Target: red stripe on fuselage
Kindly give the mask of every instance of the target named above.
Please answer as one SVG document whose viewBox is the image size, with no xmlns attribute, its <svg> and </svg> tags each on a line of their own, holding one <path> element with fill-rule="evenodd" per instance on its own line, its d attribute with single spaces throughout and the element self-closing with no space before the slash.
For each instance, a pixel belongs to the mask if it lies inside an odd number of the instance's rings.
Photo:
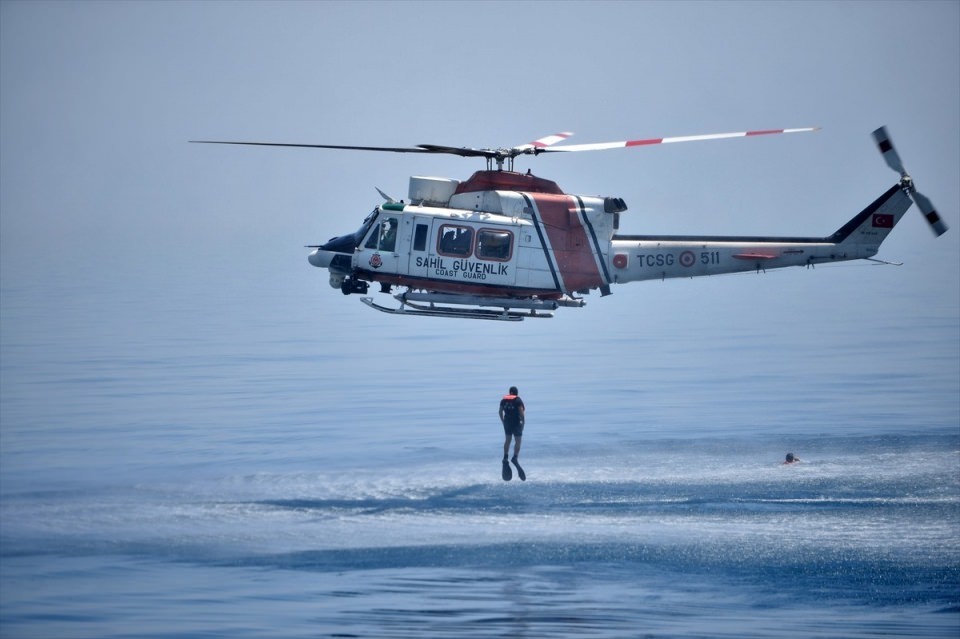
<svg viewBox="0 0 960 639">
<path fill-rule="evenodd" d="M 604 284 L 585 228 L 577 212 L 575 200 L 571 196 L 540 193 L 530 193 L 529 195 L 535 202 L 552 249 L 554 259 L 561 276 L 566 293 L 598 287 Z"/>
</svg>

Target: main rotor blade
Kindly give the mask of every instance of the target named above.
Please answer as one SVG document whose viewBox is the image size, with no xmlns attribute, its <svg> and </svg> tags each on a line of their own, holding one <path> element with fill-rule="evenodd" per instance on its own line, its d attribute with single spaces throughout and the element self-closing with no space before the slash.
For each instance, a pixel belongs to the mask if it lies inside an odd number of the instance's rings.
<svg viewBox="0 0 960 639">
<path fill-rule="evenodd" d="M 900 158 L 887 133 L 886 128 L 882 126 L 873 132 L 873 135 L 880 151 L 889 167 L 896 171 L 902 176 L 907 175 L 905 168 Z"/>
<path fill-rule="evenodd" d="M 546 136 L 526 144 L 515 146 L 512 150 L 523 153 L 538 152 L 541 150 L 563 141 L 575 134 L 571 132 L 560 132 L 555 134 Z"/>
<path fill-rule="evenodd" d="M 935 209 L 932 203 L 927 197 L 913 189 L 911 195 L 913 199 L 929 224 L 936 236 L 940 236 L 948 230 L 947 226 Z"/>
<path fill-rule="evenodd" d="M 450 154 L 465 157 L 481 157 L 500 160 L 526 154 L 534 155 L 547 152 L 566 152 L 602 150 L 635 146 L 721 139 L 776 134 L 817 131 L 819 128 L 798 128 L 754 131 L 636 140 L 563 146 L 553 146 L 574 134 L 570 132 L 562 132 L 540 138 L 532 142 L 511 148 L 491 149 L 478 149 L 428 144 L 422 144 L 415 147 L 381 147 L 367 146 L 231 141 L 198 140 L 191 143 L 304 148 L 316 148 L 384 152 Z"/>
<path fill-rule="evenodd" d="M 417 148 L 426 153 L 439 153 L 457 155 L 463 157 L 496 157 L 508 152 L 507 150 L 501 151 L 489 149 L 475 149 L 463 147 L 453 147 L 440 145 L 424 144 L 420 144 Z"/>
<path fill-rule="evenodd" d="M 591 151 L 640 146 L 696 141 L 701 141 L 754 136 L 818 131 L 819 127 L 809 128 L 778 129 L 699 135 L 632 140 L 603 143 L 593 143 L 563 146 L 556 146 L 539 150 L 540 153 Z"/>
<path fill-rule="evenodd" d="M 413 148 L 405 147 L 380 147 L 358 146 L 334 145 L 307 144 L 285 143 L 250 142 L 234 141 L 217 141 L 202 140 L 198 141 L 190 141 L 191 143 L 241 145 L 284 147 L 311 148 L 319 148 L 372 151 L 406 153 L 426 153 L 437 152 L 420 147 Z"/>
<path fill-rule="evenodd" d="M 439 145 L 424 144 L 413 147 L 381 147 L 346 145 L 303 144 L 299 143 L 281 143 L 230 141 L 219 141 L 199 140 L 190 143 L 242 145 L 278 147 L 313 148 L 371 151 L 380 152 L 450 154 L 465 157 L 483 157 L 488 158 L 505 157 L 511 155 L 511 150 L 474 149 L 463 147 L 454 147 Z"/>
</svg>

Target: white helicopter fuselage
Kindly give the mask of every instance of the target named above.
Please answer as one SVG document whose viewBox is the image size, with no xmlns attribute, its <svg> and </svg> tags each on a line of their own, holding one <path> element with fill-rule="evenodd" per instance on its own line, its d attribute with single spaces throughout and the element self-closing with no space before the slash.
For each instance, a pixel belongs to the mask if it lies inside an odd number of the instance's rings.
<svg viewBox="0 0 960 639">
<path fill-rule="evenodd" d="M 422 301 L 524 308 L 521 300 L 553 300 L 569 306 L 583 305 L 577 296 L 596 290 L 609 295 L 611 285 L 645 280 L 703 276 L 817 264 L 874 257 L 882 241 L 912 203 L 903 185 L 895 185 L 831 236 L 822 238 L 617 235 L 620 218 L 627 206 L 619 199 L 564 194 L 554 182 L 531 175 L 500 171 L 480 171 L 464 182 L 439 178 L 411 177 L 410 203 L 390 201 L 376 208 L 350 243 L 335 238 L 309 255 L 311 264 L 331 269 L 331 285 L 346 292 L 366 292 L 366 282 L 379 282 L 383 293 L 390 293 L 395 285 L 419 293 Z"/>
</svg>

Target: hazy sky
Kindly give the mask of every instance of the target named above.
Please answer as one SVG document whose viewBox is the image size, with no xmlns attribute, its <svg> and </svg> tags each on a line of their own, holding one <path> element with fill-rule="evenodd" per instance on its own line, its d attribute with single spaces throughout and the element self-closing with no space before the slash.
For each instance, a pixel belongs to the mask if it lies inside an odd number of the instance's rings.
<svg viewBox="0 0 960 639">
<path fill-rule="evenodd" d="M 822 126 L 820 133 L 521 159 L 517 166 L 557 181 L 569 193 L 622 196 L 631 208 L 620 224 L 623 233 L 828 235 L 897 180 L 875 149 L 870 132 L 885 123 L 921 191 L 934 201 L 952 231 L 936 240 L 914 208 L 885 244 L 878 257 L 907 263 L 900 269 L 864 267 L 811 278 L 783 279 L 813 308 L 843 304 L 851 285 L 867 291 L 907 290 L 957 314 L 960 279 L 960 10 L 959 2 L 528 2 L 4 2 L 0 6 L 0 231 L 3 286 L 43 287 L 49 280 L 83 285 L 135 271 L 172 288 L 187 274 L 222 268 L 274 269 L 273 278 L 310 282 L 303 303 L 370 312 L 326 286 L 326 275 L 308 265 L 303 247 L 353 230 L 379 200 L 374 187 L 404 198 L 410 174 L 464 178 L 482 165 L 463 158 L 190 145 L 190 138 L 400 146 L 428 143 L 477 147 L 518 145 L 554 131 L 573 130 L 575 143 L 785 127 Z M 616 287 L 616 295 L 563 315 L 646 312 L 654 283 Z M 741 275 L 683 289 L 719 299 L 749 295 L 759 278 Z M 879 293 L 863 296 L 887 314 Z"/>
</svg>

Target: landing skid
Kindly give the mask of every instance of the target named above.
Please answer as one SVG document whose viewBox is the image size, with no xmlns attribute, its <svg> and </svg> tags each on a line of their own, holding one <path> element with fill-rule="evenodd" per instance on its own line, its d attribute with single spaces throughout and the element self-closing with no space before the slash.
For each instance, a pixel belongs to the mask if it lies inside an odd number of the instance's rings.
<svg viewBox="0 0 960 639">
<path fill-rule="evenodd" d="M 539 313 L 533 310 L 526 312 L 513 311 L 506 309 L 501 311 L 475 308 L 465 308 L 461 309 L 442 306 L 417 304 L 408 301 L 402 302 L 400 308 L 390 308 L 378 304 L 369 297 L 360 297 L 362 302 L 372 308 L 385 313 L 398 315 L 444 317 L 466 319 L 475 319 L 505 321 L 521 321 L 527 318 L 553 318 L 553 313 Z"/>
</svg>

